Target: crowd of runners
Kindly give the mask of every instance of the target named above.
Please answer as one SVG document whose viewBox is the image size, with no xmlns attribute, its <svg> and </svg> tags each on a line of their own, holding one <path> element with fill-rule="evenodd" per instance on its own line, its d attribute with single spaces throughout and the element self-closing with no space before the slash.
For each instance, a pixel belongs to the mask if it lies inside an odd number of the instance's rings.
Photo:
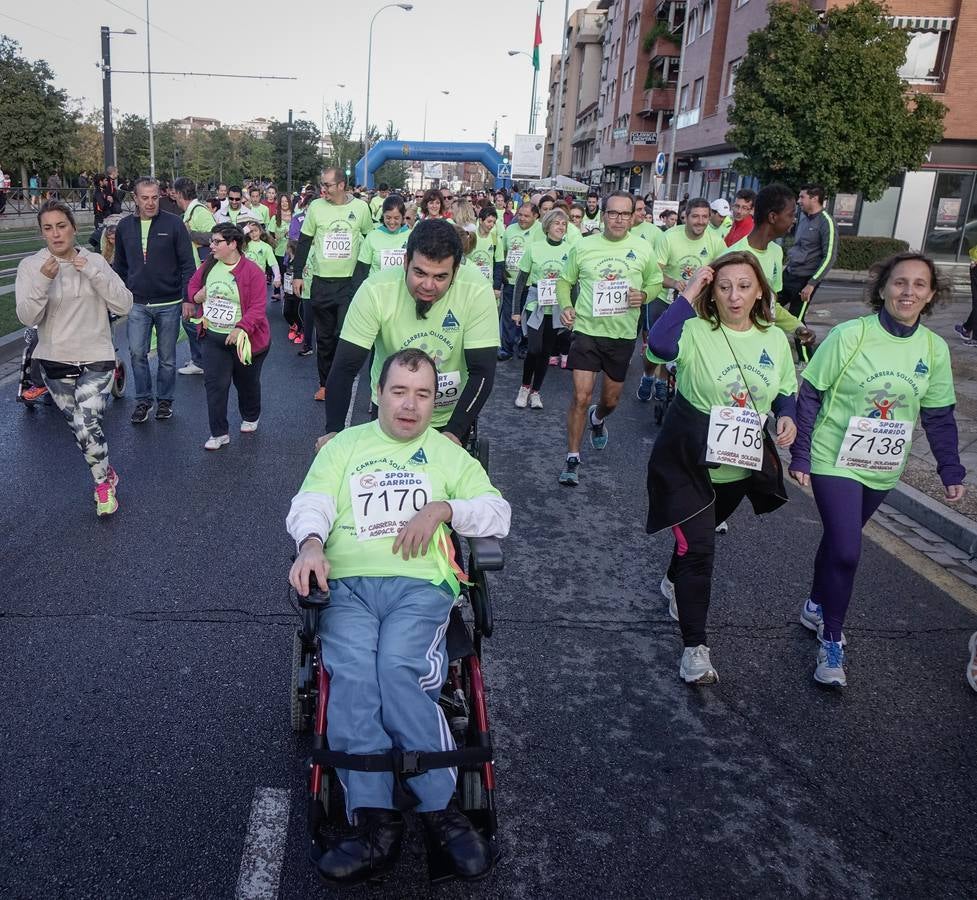
<svg viewBox="0 0 977 900">
<path fill-rule="evenodd" d="M 776 512 L 786 501 L 785 475 L 812 490 L 823 525 L 808 596 L 800 603 L 800 622 L 817 635 L 813 677 L 825 686 L 846 686 L 844 623 L 861 552 L 862 528 L 901 477 L 917 420 L 925 431 L 948 502 L 964 497 L 949 347 L 923 323 L 944 292 L 934 262 L 915 251 L 895 255 L 872 268 L 866 315 L 838 325 L 817 345 L 804 317 L 838 250 L 822 187 L 771 185 L 724 200 L 688 199 L 676 213 L 653 220 L 647 200 L 621 190 L 580 200 L 561 196 L 428 190 L 404 197 L 386 189 L 356 197 L 338 169 L 325 169 L 318 188 L 279 197 L 274 187 L 221 185 L 213 198 L 201 199 L 192 181 L 179 178 L 167 192 L 149 177 L 134 182 L 135 215 L 107 217 L 87 246 L 80 246 L 72 209 L 55 198 L 43 204 L 37 218 L 46 247 L 18 266 L 16 313 L 38 333 L 34 356 L 42 375 L 30 399 L 47 392 L 66 418 L 92 474 L 97 515 L 116 512 L 118 477 L 100 424 L 116 363 L 109 316 L 126 316 L 134 390 L 133 425 L 172 418 L 176 376 L 203 376 L 210 432 L 203 447 L 214 452 L 231 442 L 227 404 L 234 384 L 242 435 L 257 431 L 262 411 L 261 371 L 272 346 L 269 315 L 281 309 L 293 353 L 315 357 L 318 384 L 309 396 L 324 405 L 325 427 L 313 468 L 288 517 L 299 554 L 290 579 L 305 594 L 312 572 L 340 598 L 351 580 L 410 575 L 439 588 L 431 597 L 412 596 L 413 611 L 429 624 L 399 650 L 435 666 L 447 596 L 457 597 L 460 573 L 444 525 L 461 534 L 505 536 L 510 508 L 464 450 L 502 364 L 523 366 L 514 405 L 541 414 L 549 369 L 570 369 L 573 386 L 566 414 L 566 452 L 553 462 L 553 490 L 576 487 L 586 475 L 585 459 L 606 449 L 631 365 L 642 366 L 635 399 L 667 405 L 647 467 L 648 534 L 668 533 L 673 551 L 659 590 L 682 635 L 679 677 L 698 686 L 718 681 L 706 631 L 718 531 L 745 497 L 757 515 Z M 475 838 L 454 814 L 425 820 L 441 842 L 456 846 L 458 874 L 474 878 L 491 864 Z M 354 379 L 370 357 L 371 424 L 346 429 Z M 449 786 L 442 773 L 421 790 L 429 812 L 442 811 Z M 341 883 L 353 857 L 377 849 L 360 843 L 324 864 Z M 375 815 L 364 832 L 399 844 L 398 825 Z M 330 617 L 356 623 L 360 600 L 337 603 Z M 387 489 L 414 498 L 408 515 L 393 515 Z M 362 808 L 381 808 L 374 781 L 365 778 Z M 190 360 L 177 370 L 176 347 L 181 329 L 189 342 Z M 967 679 L 977 691 L 977 642 L 971 639 Z M 406 567 L 390 566 L 375 551 L 389 546 Z M 384 606 L 383 592 L 360 584 L 371 606 Z M 398 705 L 427 702 L 394 686 Z M 157 363 L 154 381 L 149 359 L 154 332 Z M 388 474 L 365 478 L 378 465 Z"/>
</svg>

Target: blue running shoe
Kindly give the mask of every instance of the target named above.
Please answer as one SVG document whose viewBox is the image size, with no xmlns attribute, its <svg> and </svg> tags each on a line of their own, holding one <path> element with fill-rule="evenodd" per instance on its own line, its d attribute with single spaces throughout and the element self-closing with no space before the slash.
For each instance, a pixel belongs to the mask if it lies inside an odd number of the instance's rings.
<svg viewBox="0 0 977 900">
<path fill-rule="evenodd" d="M 580 464 L 580 459 L 576 456 L 567 458 L 564 469 L 559 476 L 559 484 L 569 486 L 577 486 L 579 483 L 579 477 L 577 471 Z"/>
<path fill-rule="evenodd" d="M 638 401 L 646 402 L 650 401 L 654 390 L 656 379 L 652 376 L 643 375 L 639 386 L 636 393 Z"/>
<path fill-rule="evenodd" d="M 656 401 L 663 402 L 667 401 L 668 397 L 668 393 L 667 382 L 664 380 L 656 378 L 654 384 L 654 394 Z"/>
<path fill-rule="evenodd" d="M 596 450 L 603 450 L 607 446 L 608 438 L 606 426 L 606 421 L 596 426 L 593 422 L 593 416 L 597 409 L 597 405 L 592 405 L 588 411 L 588 423 L 590 427 L 590 439 L 592 447 Z"/>
<path fill-rule="evenodd" d="M 843 688 L 847 686 L 846 674 L 843 668 L 845 653 L 841 643 L 833 641 L 820 641 L 817 657 L 817 664 L 814 674 L 814 679 L 819 683 L 827 686 Z"/>
</svg>

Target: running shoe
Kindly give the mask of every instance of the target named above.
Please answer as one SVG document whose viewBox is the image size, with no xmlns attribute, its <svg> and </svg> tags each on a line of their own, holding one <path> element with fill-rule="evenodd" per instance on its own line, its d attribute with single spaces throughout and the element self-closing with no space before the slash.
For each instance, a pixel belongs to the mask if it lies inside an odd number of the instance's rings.
<svg viewBox="0 0 977 900">
<path fill-rule="evenodd" d="M 313 399 L 319 402 L 324 402 L 326 394 L 325 387 L 320 386 L 315 393 Z"/>
<path fill-rule="evenodd" d="M 217 450 L 224 446 L 229 444 L 229 435 L 226 434 L 221 436 L 210 436 L 204 445 L 205 449 L 210 451 Z"/>
<path fill-rule="evenodd" d="M 817 664 L 814 674 L 814 679 L 821 684 L 834 687 L 847 687 L 846 673 L 843 667 L 845 654 L 841 643 L 833 641 L 820 641 L 817 657 Z"/>
<path fill-rule="evenodd" d="M 504 351 L 500 349 L 497 353 L 497 361 L 502 362 L 511 360 L 513 355 L 511 352 Z"/>
<path fill-rule="evenodd" d="M 159 400 L 157 406 L 155 417 L 158 420 L 169 420 L 172 416 L 172 401 L 168 400 Z"/>
<path fill-rule="evenodd" d="M 718 524 L 715 529 L 716 534 L 724 535 L 728 533 L 729 529 L 728 522 L 724 520 L 724 521 Z"/>
<path fill-rule="evenodd" d="M 970 638 L 969 643 L 970 659 L 967 668 L 966 676 L 969 684 L 973 690 L 977 691 L 977 631 Z"/>
<path fill-rule="evenodd" d="M 577 471 L 580 464 L 580 458 L 575 456 L 567 458 L 564 469 L 559 476 L 559 481 L 560 485 L 575 486 L 579 485 L 579 478 Z"/>
<path fill-rule="evenodd" d="M 636 393 L 637 399 L 643 402 L 647 402 L 651 399 L 655 386 L 656 379 L 652 376 L 642 375 L 640 383 Z"/>
<path fill-rule="evenodd" d="M 152 404 L 145 401 L 139 401 L 136 405 L 130 420 L 132 424 L 139 424 L 144 423 L 148 420 L 150 411 Z"/>
<path fill-rule="evenodd" d="M 243 433 L 253 433 L 257 431 L 258 427 L 258 420 L 252 421 L 242 420 L 240 427 L 240 431 Z"/>
<path fill-rule="evenodd" d="M 956 335 L 965 341 L 969 341 L 974 339 L 974 333 L 961 324 L 956 324 L 953 329 Z"/>
<path fill-rule="evenodd" d="M 118 503 L 113 485 L 107 480 L 98 484 L 94 492 L 94 496 L 96 504 L 96 514 L 100 517 L 110 515 L 117 511 L 118 507 Z"/>
<path fill-rule="evenodd" d="M 666 573 L 663 577 L 660 586 L 660 594 L 669 601 L 669 613 L 672 619 L 678 622 L 679 620 L 674 584 L 668 577 Z"/>
<path fill-rule="evenodd" d="M 298 333 L 296 326 L 292 325 L 289 330 L 288 335 L 288 340 L 293 343 L 295 338 Z"/>
<path fill-rule="evenodd" d="M 530 393 L 530 388 L 525 385 L 520 387 L 514 402 L 517 408 L 527 408 L 528 400 Z"/>
<path fill-rule="evenodd" d="M 808 598 L 803 604 L 800 616 L 800 623 L 810 630 L 816 632 L 819 639 L 822 637 L 823 629 L 823 618 L 821 605 L 814 603 Z M 847 646 L 847 641 L 842 631 L 841 642 L 842 646 Z"/>
<path fill-rule="evenodd" d="M 21 399 L 26 402 L 35 402 L 48 393 L 48 388 L 45 386 L 31 386 L 23 391 L 21 395 Z"/>
<path fill-rule="evenodd" d="M 689 684 L 710 685 L 718 682 L 718 674 L 711 664 L 708 647 L 704 645 L 700 645 L 693 647 L 685 647 L 681 660 L 679 673 L 681 678 Z"/>
<path fill-rule="evenodd" d="M 543 404 L 540 395 L 538 391 L 532 391 L 529 396 L 529 405 L 531 409 L 543 409 Z"/>
<path fill-rule="evenodd" d="M 197 365 L 191 360 L 185 365 L 177 370 L 179 374 L 188 375 L 198 375 L 203 374 L 203 368 Z"/>
<path fill-rule="evenodd" d="M 314 351 L 312 348 L 304 348 L 299 350 L 297 354 L 300 357 L 307 357 L 312 355 Z"/>
<path fill-rule="evenodd" d="M 109 466 L 107 470 L 106 480 L 114 490 L 116 488 L 119 482 L 119 478 L 117 473 L 112 466 Z"/>
<path fill-rule="evenodd" d="M 551 356 L 548 360 L 548 365 L 551 367 L 557 367 L 560 363 L 560 356 Z"/>
<path fill-rule="evenodd" d="M 597 450 L 602 450 L 606 448 L 608 441 L 608 435 L 605 421 L 598 425 L 593 423 L 593 416 L 597 408 L 596 404 L 589 407 L 587 420 L 590 427 L 590 439 L 592 447 Z"/>
<path fill-rule="evenodd" d="M 304 343 L 304 335 L 298 331 L 292 340 L 293 344 L 300 345 Z"/>
<path fill-rule="evenodd" d="M 662 402 L 666 402 L 668 398 L 668 393 L 667 382 L 664 380 L 656 378 L 654 382 L 654 396 L 656 401 Z"/>
</svg>

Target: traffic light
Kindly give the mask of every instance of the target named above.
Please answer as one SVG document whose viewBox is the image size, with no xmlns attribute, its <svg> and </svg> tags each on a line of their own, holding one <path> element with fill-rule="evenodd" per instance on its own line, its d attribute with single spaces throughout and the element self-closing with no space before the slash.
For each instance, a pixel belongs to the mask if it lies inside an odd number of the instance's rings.
<svg viewBox="0 0 977 900">
<path fill-rule="evenodd" d="M 510 145 L 504 145 L 503 150 L 502 157 L 502 161 L 504 165 L 509 165 L 511 156 L 510 149 Z"/>
</svg>

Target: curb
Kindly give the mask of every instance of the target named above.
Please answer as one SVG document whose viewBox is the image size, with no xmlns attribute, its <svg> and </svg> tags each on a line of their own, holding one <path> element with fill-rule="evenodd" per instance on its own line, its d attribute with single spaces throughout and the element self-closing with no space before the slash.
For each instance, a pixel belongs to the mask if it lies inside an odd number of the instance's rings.
<svg viewBox="0 0 977 900">
<path fill-rule="evenodd" d="M 977 557 L 977 523 L 965 517 L 906 483 L 899 482 L 886 498 L 885 503 L 911 518 L 968 554 L 972 558 Z"/>
<path fill-rule="evenodd" d="M 0 363 L 7 362 L 21 356 L 24 346 L 24 329 L 22 326 L 20 329 L 7 335 L 0 337 Z"/>
</svg>

